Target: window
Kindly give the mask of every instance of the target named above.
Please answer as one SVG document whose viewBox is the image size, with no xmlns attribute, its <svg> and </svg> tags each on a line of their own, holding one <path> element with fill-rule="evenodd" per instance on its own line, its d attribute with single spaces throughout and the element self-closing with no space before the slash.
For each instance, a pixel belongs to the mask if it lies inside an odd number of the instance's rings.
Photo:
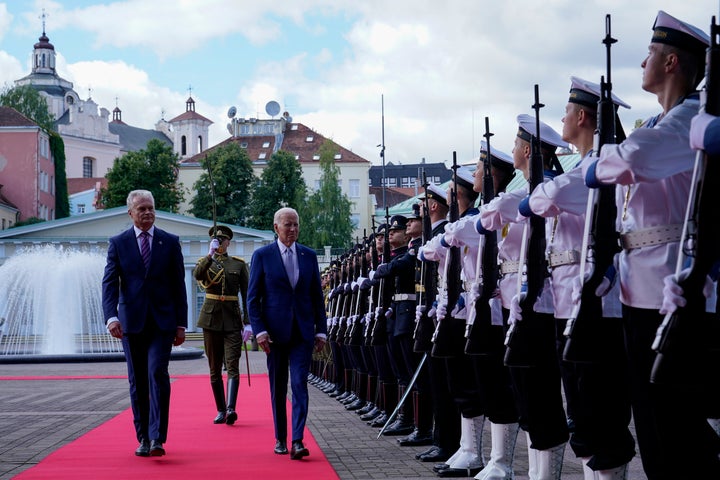
<svg viewBox="0 0 720 480">
<path fill-rule="evenodd" d="M 181 156 L 185 156 L 187 153 L 187 141 L 186 136 L 182 136 L 181 139 Z"/>
<path fill-rule="evenodd" d="M 314 155 L 313 156 L 313 160 L 320 160 L 320 155 L 316 154 Z"/>
<path fill-rule="evenodd" d="M 83 178 L 93 178 L 95 158 L 91 157 L 83 157 Z"/>
<path fill-rule="evenodd" d="M 315 191 L 319 191 L 321 189 L 322 185 L 322 184 L 321 180 L 317 179 L 314 182 L 314 189 Z"/>
<path fill-rule="evenodd" d="M 338 160 L 342 158 L 340 157 L 342 157 L 340 153 L 338 153 L 334 155 L 334 159 Z"/>
<path fill-rule="evenodd" d="M 410 188 L 415 186 L 416 180 L 414 177 L 402 177 L 401 182 L 401 186 L 404 188 Z"/>
<path fill-rule="evenodd" d="M 439 185 L 441 182 L 441 180 L 439 176 L 433 176 L 431 179 L 431 180 L 434 184 Z"/>
<path fill-rule="evenodd" d="M 270 146 L 270 142 L 265 142 L 262 144 L 262 148 L 269 148 Z"/>
<path fill-rule="evenodd" d="M 296 153 L 295 158 L 295 159 L 299 161 L 300 159 L 300 155 L 297 155 Z"/>
<path fill-rule="evenodd" d="M 203 151 L 203 141 L 202 136 L 198 136 L 197 139 L 197 145 L 198 149 L 197 152 L 199 153 Z"/>
<path fill-rule="evenodd" d="M 241 148 L 246 149 L 248 148 L 248 142 L 241 142 L 240 145 Z"/>
<path fill-rule="evenodd" d="M 356 213 L 355 214 L 351 214 L 350 218 L 351 224 L 354 229 L 356 229 L 359 227 L 360 221 L 360 215 Z"/>
<path fill-rule="evenodd" d="M 360 180 L 358 179 L 350 179 L 349 182 L 349 197 L 352 198 L 358 198 L 360 195 Z"/>
<path fill-rule="evenodd" d="M 266 157 L 266 153 L 264 152 L 262 153 L 260 153 L 258 157 L 259 160 L 264 160 Z"/>
<path fill-rule="evenodd" d="M 397 186 L 397 180 L 395 177 L 391 177 L 389 178 L 385 178 L 385 186 L 388 187 L 393 187 Z"/>
<path fill-rule="evenodd" d="M 77 212 L 78 214 L 82 214 L 86 213 L 86 208 L 85 204 L 78 204 L 77 207 Z"/>
<path fill-rule="evenodd" d="M 291 124 L 291 130 L 295 131 L 298 130 L 298 126 L 297 124 L 293 124 L 292 126 Z"/>
<path fill-rule="evenodd" d="M 314 138 L 314 136 L 310 135 L 309 134 L 306 138 L 306 142 L 313 142 Z"/>
</svg>

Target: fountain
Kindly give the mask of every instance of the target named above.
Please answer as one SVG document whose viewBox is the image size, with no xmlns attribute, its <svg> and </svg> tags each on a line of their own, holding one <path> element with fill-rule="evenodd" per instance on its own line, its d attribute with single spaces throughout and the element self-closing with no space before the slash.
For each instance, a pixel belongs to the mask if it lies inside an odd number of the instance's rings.
<svg viewBox="0 0 720 480">
<path fill-rule="evenodd" d="M 124 359 L 121 342 L 108 334 L 103 322 L 101 285 L 106 256 L 98 252 L 77 250 L 49 245 L 45 245 L 24 250 L 7 260 L 0 268 L 0 363 L 120 361 Z M 202 350 L 193 348 L 173 347 L 172 359 L 202 356 Z"/>
</svg>

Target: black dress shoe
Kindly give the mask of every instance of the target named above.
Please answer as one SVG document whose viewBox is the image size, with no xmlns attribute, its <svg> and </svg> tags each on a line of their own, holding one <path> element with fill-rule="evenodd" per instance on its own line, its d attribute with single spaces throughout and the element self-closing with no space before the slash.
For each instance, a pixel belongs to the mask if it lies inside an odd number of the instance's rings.
<svg viewBox="0 0 720 480">
<path fill-rule="evenodd" d="M 290 452 L 290 458 L 293 460 L 299 460 L 304 457 L 309 455 L 308 449 L 304 447 L 302 441 L 293 441 Z"/>
<path fill-rule="evenodd" d="M 151 440 L 150 445 L 149 455 L 152 456 L 164 456 L 166 453 L 162 443 L 157 440 Z"/>
<path fill-rule="evenodd" d="M 283 441 L 277 440 L 274 449 L 274 453 L 277 454 L 281 455 L 288 454 L 288 450 L 285 441 Z"/>
<path fill-rule="evenodd" d="M 450 468 L 450 465 L 446 463 L 438 463 L 440 464 L 435 464 L 432 468 L 433 472 L 437 473 L 443 470 Z"/>
<path fill-rule="evenodd" d="M 443 462 L 450 458 L 450 454 L 444 449 L 440 447 L 436 446 L 431 449 L 415 456 L 417 459 L 423 462 Z"/>
<path fill-rule="evenodd" d="M 416 428 L 409 435 L 398 440 L 399 446 L 420 446 L 431 445 L 433 440 L 431 432 L 422 432 Z"/>
<path fill-rule="evenodd" d="M 439 478 L 452 478 L 469 477 L 473 477 L 479 473 L 481 468 L 447 468 L 436 472 Z"/>
<path fill-rule="evenodd" d="M 366 405 L 365 401 L 359 398 L 358 398 L 353 402 L 345 405 L 345 409 L 349 411 L 354 411 L 358 410 L 362 408 Z"/>
<path fill-rule="evenodd" d="M 378 416 L 382 414 L 382 410 L 381 410 L 376 406 L 373 407 L 373 408 L 366 413 L 360 415 L 360 419 L 364 421 L 371 421 L 378 417 Z"/>
<path fill-rule="evenodd" d="M 213 421 L 214 424 L 224 424 L 226 421 L 226 415 L 224 411 L 219 411 Z"/>
<path fill-rule="evenodd" d="M 388 420 L 388 416 L 386 413 L 382 413 L 374 419 L 368 422 L 368 424 L 372 427 L 383 427 L 387 421 Z"/>
<path fill-rule="evenodd" d="M 414 428 L 413 423 L 407 423 L 402 419 L 398 419 L 390 425 L 384 430 L 383 435 L 386 436 L 401 436 L 407 435 L 413 432 Z"/>
<path fill-rule="evenodd" d="M 146 457 L 150 456 L 150 444 L 147 440 L 143 439 L 140 443 L 135 452 L 136 457 L 137 456 Z"/>
</svg>

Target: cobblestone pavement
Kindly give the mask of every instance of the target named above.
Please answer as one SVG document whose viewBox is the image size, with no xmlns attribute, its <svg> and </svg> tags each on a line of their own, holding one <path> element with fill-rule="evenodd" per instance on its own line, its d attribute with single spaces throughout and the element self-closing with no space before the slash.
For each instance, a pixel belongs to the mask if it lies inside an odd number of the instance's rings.
<svg viewBox="0 0 720 480">
<path fill-rule="evenodd" d="M 54 380 L 29 381 L 8 379 L 0 381 L 0 479 L 7 479 L 36 464 L 53 451 L 70 442 L 129 407 L 126 378 L 89 378 L 70 381 Z M 378 430 L 367 426 L 355 413 L 346 411 L 341 404 L 310 385 L 310 411 L 307 425 L 341 479 L 437 479 L 430 464 L 416 461 L 413 455 L 427 447 L 399 447 L 394 437 L 376 438 Z M 125 362 L 95 363 L 0 364 L 0 377 L 125 376 Z M 171 361 L 170 375 L 207 374 L 207 360 L 202 358 Z M 525 437 L 522 433 L 518 438 L 515 465 L 518 480 L 527 479 L 527 455 Z M 566 452 L 562 479 L 583 480 L 580 463 L 568 448 Z M 251 352 L 249 354 L 251 374 L 259 374 L 267 371 L 263 352 Z M 645 480 L 637 455 L 631 464 L 629 478 L 633 480 Z M 485 428 L 484 436 L 485 456 L 489 457 L 489 428 Z M 200 341 L 189 341 L 188 346 L 201 347 Z M 208 405 L 209 419 L 214 413 L 214 406 Z"/>
</svg>

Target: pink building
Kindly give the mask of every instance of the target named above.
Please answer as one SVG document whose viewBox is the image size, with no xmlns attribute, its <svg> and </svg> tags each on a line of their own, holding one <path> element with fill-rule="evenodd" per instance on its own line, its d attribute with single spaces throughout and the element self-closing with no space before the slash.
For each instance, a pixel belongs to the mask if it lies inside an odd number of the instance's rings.
<svg viewBox="0 0 720 480">
<path fill-rule="evenodd" d="M 3 195 L 19 212 L 18 222 L 34 217 L 46 220 L 55 219 L 55 169 L 49 145 L 49 136 L 35 123 L 12 108 L 0 107 L 0 183 Z"/>
</svg>

